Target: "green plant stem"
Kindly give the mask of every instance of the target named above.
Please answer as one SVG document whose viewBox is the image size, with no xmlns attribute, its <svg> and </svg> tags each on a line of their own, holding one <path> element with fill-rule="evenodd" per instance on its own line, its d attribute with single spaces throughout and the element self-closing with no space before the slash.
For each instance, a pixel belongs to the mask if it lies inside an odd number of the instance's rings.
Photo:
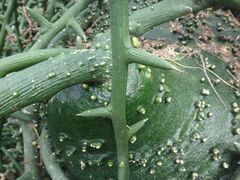
<svg viewBox="0 0 240 180">
<path fill-rule="evenodd" d="M 52 28 L 53 26 L 53 24 L 48 21 L 45 17 L 41 15 L 39 11 L 37 9 L 33 9 L 27 8 L 29 13 L 31 17 L 32 18 L 37 22 L 44 31 L 45 32 Z"/>
<path fill-rule="evenodd" d="M 129 63 L 136 63 L 145 65 L 158 68 L 166 69 L 170 70 L 175 69 L 177 70 L 172 64 L 165 60 L 161 59 L 157 56 L 144 50 L 140 49 L 133 48 L 129 48 L 127 52 L 128 62 Z"/>
<path fill-rule="evenodd" d="M 23 169 L 22 168 L 14 158 L 7 150 L 4 146 L 0 148 L 2 149 L 1 150 L 6 156 L 7 157 L 8 157 L 16 169 L 19 173 L 23 173 Z"/>
<path fill-rule="evenodd" d="M 81 26 L 80 25 L 76 20 L 72 18 L 73 19 L 70 19 L 68 23 L 69 27 L 70 27 L 74 30 L 77 35 L 85 41 L 86 39 L 86 37 L 84 31 L 83 31 Z"/>
<path fill-rule="evenodd" d="M 17 41 L 19 52 L 22 52 L 23 50 L 22 40 L 20 31 L 19 30 L 19 24 L 18 17 L 17 6 L 14 10 L 14 20 L 15 32 L 17 39 Z"/>
<path fill-rule="evenodd" d="M 130 17 L 130 28 L 131 34 L 137 35 L 138 36 L 143 34 L 149 30 L 154 26 L 158 25 L 189 13 L 194 12 L 194 13 L 207 8 L 213 5 L 215 1 L 211 0 L 198 1 L 196 0 L 164 0 L 158 3 L 157 3 L 150 7 L 137 11 L 131 16 Z"/>
<path fill-rule="evenodd" d="M 54 13 L 55 6 L 56 2 L 56 0 L 49 0 L 48 3 L 47 10 L 45 14 L 46 14 L 46 18 L 50 21 Z"/>
<path fill-rule="evenodd" d="M 65 28 L 69 20 L 77 15 L 89 5 L 93 0 L 81 0 L 69 9 L 66 12 L 61 18 L 54 23 L 53 24 L 52 28 L 47 31 L 46 33 L 39 37 L 38 41 L 31 47 L 31 50 L 40 49 L 46 48 L 53 37 L 63 29 Z"/>
<path fill-rule="evenodd" d="M 22 122 L 22 130 L 23 134 L 24 152 L 24 168 L 26 173 L 23 174 L 24 176 L 29 175 L 29 178 L 34 179 L 41 179 L 40 177 L 39 170 L 39 166 L 36 158 L 37 156 L 36 144 L 35 146 L 34 143 L 37 143 L 37 137 L 35 132 L 33 128 L 33 123 L 32 125 L 27 123 L 28 122 Z"/>
<path fill-rule="evenodd" d="M 128 4 L 128 0 L 110 0 L 110 8 L 111 30 L 112 54 L 113 71 L 112 72 L 112 96 L 111 94 L 112 102 L 112 119 L 115 136 L 117 150 L 118 164 L 118 180 L 129 180 L 129 171 L 128 148 L 128 135 L 126 119 L 126 91 L 127 81 L 128 67 L 126 53 L 128 48 L 131 47 L 129 29 Z"/>
<path fill-rule="evenodd" d="M 5 43 L 5 37 L 7 32 L 6 27 L 9 24 L 11 16 L 12 16 L 14 9 L 14 8 L 16 4 L 16 0 L 11 0 L 8 5 L 8 7 L 6 13 L 5 13 L 1 29 L 0 36 L 0 56 L 2 55 L 2 51 Z"/>
<path fill-rule="evenodd" d="M 0 64 L 0 77 L 2 77 L 8 73 L 15 71 L 20 70 L 29 66 L 36 64 L 45 60 L 49 58 L 54 57 L 60 54 L 67 54 L 75 51 L 70 49 L 66 49 L 60 48 L 62 49 L 49 49 L 32 51 L 18 54 L 4 58 L 1 59 Z"/>
<path fill-rule="evenodd" d="M 2 77 L 8 73 L 15 71 L 17 71 L 25 68 L 43 61 L 48 59 L 49 58 L 57 56 L 61 54 L 67 54 L 75 51 L 70 49 L 66 49 L 60 48 L 62 49 L 47 49 L 35 51 L 25 52 L 26 53 L 21 53 L 1 59 L 0 64 L 0 77 Z"/>
<path fill-rule="evenodd" d="M 12 113 L 28 105 L 48 99 L 56 93 L 63 89 L 67 87 L 78 83 L 90 81 L 95 79 L 95 81 L 104 79 L 105 65 L 94 66 L 98 61 L 102 63 L 102 58 L 105 54 L 94 51 L 89 50 L 89 51 L 86 50 L 78 54 L 72 54 L 59 56 L 40 63 L 36 65 L 30 67 L 11 75 L 4 78 L 0 79 L 0 118 L 8 116 Z M 95 59 L 87 59 L 94 56 L 97 58 Z M 77 65 L 81 63 L 81 66 Z"/>
<path fill-rule="evenodd" d="M 75 18 L 79 19 L 81 26 L 82 29 L 86 29 L 91 23 L 92 22 L 97 19 L 100 15 L 101 11 L 96 12 L 95 14 L 94 12 L 94 16 L 93 14 L 89 20 L 88 16 L 89 18 L 88 11 L 85 10 L 79 15 L 80 16 Z M 69 27 L 66 27 L 64 31 L 61 31 L 53 37 L 48 46 L 49 47 L 55 47 L 60 41 L 66 37 L 68 37 L 68 34 L 70 34 L 74 33 L 73 29 Z M 88 18 L 88 21 L 85 21 L 86 18 Z"/>
<path fill-rule="evenodd" d="M 40 139 L 40 154 L 46 169 L 50 176 L 53 180 L 68 180 L 68 178 L 67 178 L 57 162 L 55 152 L 54 154 L 51 150 L 50 143 L 47 136 L 47 130 L 44 128 L 43 128 Z"/>
</svg>

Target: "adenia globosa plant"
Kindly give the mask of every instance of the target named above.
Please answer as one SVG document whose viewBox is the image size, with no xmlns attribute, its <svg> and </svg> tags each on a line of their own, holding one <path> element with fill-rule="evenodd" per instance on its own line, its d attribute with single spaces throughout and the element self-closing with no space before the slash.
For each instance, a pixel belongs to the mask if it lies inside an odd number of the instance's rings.
<svg viewBox="0 0 240 180">
<path fill-rule="evenodd" d="M 1 1 L 0 16 L 1 28 L 0 39 L 0 179 L 51 179 L 55 180 L 100 179 L 136 180 L 147 179 L 179 179 L 236 180 L 240 178 L 240 23 L 232 12 L 239 13 L 240 0 L 225 1 L 221 0 L 91 0 L 68 1 L 64 0 L 38 0 L 19 1 Z"/>
</svg>

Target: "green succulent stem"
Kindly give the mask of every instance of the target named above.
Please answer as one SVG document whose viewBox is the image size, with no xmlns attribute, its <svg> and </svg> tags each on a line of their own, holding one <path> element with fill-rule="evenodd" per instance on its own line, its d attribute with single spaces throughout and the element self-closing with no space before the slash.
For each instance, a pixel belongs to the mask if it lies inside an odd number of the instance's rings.
<svg viewBox="0 0 240 180">
<path fill-rule="evenodd" d="M 112 120 L 115 136 L 117 150 L 118 164 L 118 180 L 129 180 L 129 171 L 128 148 L 128 135 L 126 119 L 126 92 L 128 69 L 127 58 L 126 54 L 127 50 L 131 47 L 129 29 L 128 4 L 128 0 L 110 0 L 110 9 L 111 31 L 112 53 L 112 61 L 113 65 L 112 76 Z"/>
<path fill-rule="evenodd" d="M 76 20 L 72 18 L 72 19 L 69 20 L 68 24 L 75 32 L 75 33 L 85 41 L 86 39 L 86 38 L 85 34 L 80 25 Z"/>
<path fill-rule="evenodd" d="M 0 64 L 0 77 L 2 77 L 11 72 L 20 70 L 25 68 L 43 61 L 49 58 L 54 57 L 60 54 L 67 54 L 73 52 L 74 52 L 74 50 L 68 49 L 58 48 L 60 49 L 50 49 L 38 50 L 22 53 L 17 54 L 12 56 L 6 57 L 1 59 Z"/>
<path fill-rule="evenodd" d="M 47 10 L 45 14 L 46 14 L 46 18 L 50 21 L 53 15 L 54 15 L 54 11 L 56 2 L 56 0 L 48 0 L 48 5 Z"/>
<path fill-rule="evenodd" d="M 51 178 L 55 180 L 68 180 L 64 173 L 60 167 L 57 161 L 55 153 L 52 152 L 50 143 L 48 137 L 46 128 L 43 128 L 40 138 L 40 154 L 44 164 Z"/>
<path fill-rule="evenodd" d="M 117 149 L 117 154 L 119 166 L 118 169 L 118 180 L 129 180 L 129 170 L 128 149 L 128 145 L 129 133 L 127 128 L 126 115 L 126 92 L 127 82 L 128 68 L 128 64 L 133 63 L 138 63 L 159 68 L 168 69 L 178 69 L 166 61 L 162 60 L 158 57 L 152 54 L 140 49 L 133 48 L 130 38 L 129 24 L 128 7 L 128 0 L 110 0 L 110 9 L 111 31 L 112 55 L 113 68 L 112 73 L 112 119 Z"/>
<path fill-rule="evenodd" d="M 29 174 L 29 179 L 31 176 L 31 179 L 41 179 L 41 177 L 39 171 L 39 166 L 36 158 L 37 154 L 36 146 L 37 144 L 37 137 L 36 133 L 33 128 L 33 123 L 32 125 L 27 123 L 28 122 L 22 122 L 22 126 L 24 147 L 24 168 L 25 172 L 29 172 L 27 174 Z M 25 173 L 25 175 L 23 174 L 25 177 L 26 175 Z"/>
<path fill-rule="evenodd" d="M 8 7 L 4 16 L 4 17 L 1 28 L 0 35 L 0 55 L 1 57 L 3 50 L 2 52 L 5 42 L 5 37 L 7 33 L 6 25 L 7 27 L 9 23 L 12 15 L 14 11 L 14 9 L 16 6 L 16 0 L 11 0 L 8 5 Z"/>
<path fill-rule="evenodd" d="M 0 79 L 0 84 L 3 84 L 0 87 L 0 118 L 9 116 L 12 113 L 28 105 L 48 99 L 56 93 L 65 88 L 75 84 L 90 81 L 93 79 L 101 81 L 104 79 L 105 66 L 101 66 L 95 67 L 96 59 L 89 60 L 88 58 L 92 56 L 99 57 L 99 61 L 102 61 L 101 57 L 103 56 L 102 52 L 98 52 L 89 50 L 85 50 L 78 54 L 71 54 L 59 56 L 40 63 L 13 74 L 4 78 Z"/>
<path fill-rule="evenodd" d="M 159 57 L 142 49 L 130 48 L 127 52 L 128 63 L 136 63 L 145 65 L 153 67 L 165 69 L 172 70 L 174 69 L 177 70 L 177 68 L 167 61 L 159 58 Z"/>
<path fill-rule="evenodd" d="M 41 28 L 43 28 L 45 32 L 52 28 L 53 26 L 53 24 L 47 20 L 44 16 L 43 17 L 37 9 L 32 10 L 34 9 L 27 8 L 28 11 L 31 17 L 39 24 Z"/>
<path fill-rule="evenodd" d="M 31 50 L 40 49 L 42 49 L 47 47 L 49 43 L 55 35 L 65 28 L 69 20 L 77 15 L 89 5 L 94 0 L 81 0 L 66 11 L 66 13 L 58 20 L 54 23 L 53 24 L 52 28 L 50 29 L 40 37 L 36 43 L 31 47 Z"/>
<path fill-rule="evenodd" d="M 199 0 L 201 1 L 195 0 L 165 0 L 158 3 L 157 3 L 150 7 L 139 10 L 133 14 L 130 18 L 130 28 L 131 34 L 138 36 L 142 34 L 143 34 L 149 30 L 154 26 L 167 22 L 181 16 L 185 15 L 189 13 L 194 13 L 212 6 L 213 4 L 214 6 L 214 0 Z M 144 17 L 143 14 L 147 14 Z"/>
<path fill-rule="evenodd" d="M 19 18 L 18 14 L 17 9 L 16 7 L 14 10 L 14 19 L 15 33 L 17 38 L 18 50 L 20 52 L 24 51 L 23 50 L 22 37 L 22 36 L 19 29 L 19 23 L 18 16 Z"/>
</svg>

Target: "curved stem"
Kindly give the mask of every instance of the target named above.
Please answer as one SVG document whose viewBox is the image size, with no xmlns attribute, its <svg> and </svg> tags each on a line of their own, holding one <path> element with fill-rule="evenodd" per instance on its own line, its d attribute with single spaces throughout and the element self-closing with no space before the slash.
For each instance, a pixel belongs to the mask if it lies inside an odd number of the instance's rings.
<svg viewBox="0 0 240 180">
<path fill-rule="evenodd" d="M 53 180 L 68 180 L 68 178 L 67 178 L 57 162 L 55 155 L 56 154 L 51 151 L 50 143 L 47 136 L 47 130 L 44 128 L 43 127 L 42 133 L 40 137 L 40 154 L 44 164 L 46 168 L 46 169 Z"/>
<path fill-rule="evenodd" d="M 16 111 L 26 106 L 40 101 L 45 100 L 61 90 L 67 87 L 78 83 L 90 81 L 94 79 L 95 81 L 104 79 L 104 75 L 106 63 L 100 64 L 103 60 L 101 57 L 109 55 L 102 52 L 93 51 L 89 50 L 89 51 L 86 50 L 78 54 L 71 54 L 59 56 L 40 63 L 8 76 L 4 78 L 0 79 L 0 119 L 7 116 Z M 88 58 L 95 56 L 97 59 L 90 59 Z M 100 66 L 96 66 L 98 62 Z"/>
</svg>

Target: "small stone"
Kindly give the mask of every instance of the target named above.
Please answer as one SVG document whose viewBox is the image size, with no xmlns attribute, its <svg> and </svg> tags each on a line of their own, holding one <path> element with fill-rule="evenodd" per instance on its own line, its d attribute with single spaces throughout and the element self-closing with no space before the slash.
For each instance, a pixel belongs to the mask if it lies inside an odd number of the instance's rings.
<svg viewBox="0 0 240 180">
<path fill-rule="evenodd" d="M 151 175 L 156 173 L 154 169 L 150 169 L 150 173 Z"/>
<path fill-rule="evenodd" d="M 139 113 L 144 115 L 146 112 L 145 108 L 143 106 L 139 106 L 137 110 L 138 110 Z"/>
<path fill-rule="evenodd" d="M 95 101 L 96 99 L 97 101 L 97 96 L 95 95 L 91 95 L 91 100 Z"/>
<path fill-rule="evenodd" d="M 229 168 L 229 164 L 225 162 L 224 163 L 223 161 L 222 166 L 224 169 L 228 169 Z"/>
<path fill-rule="evenodd" d="M 112 167 L 113 165 L 113 161 L 109 160 L 107 163 L 108 167 Z"/>
<path fill-rule="evenodd" d="M 166 103 L 169 103 L 173 100 L 172 99 L 171 97 L 167 97 L 166 99 Z"/>
<path fill-rule="evenodd" d="M 89 87 L 87 84 L 83 84 L 82 86 L 85 90 L 86 89 Z"/>
<path fill-rule="evenodd" d="M 132 136 L 130 140 L 130 141 L 132 144 L 136 142 L 137 138 L 136 136 Z"/>
<path fill-rule="evenodd" d="M 219 154 L 219 150 L 216 148 L 215 147 L 212 151 L 212 153 L 216 155 Z"/>
<path fill-rule="evenodd" d="M 177 154 L 176 153 L 178 152 L 177 147 L 172 147 L 172 149 L 171 149 L 173 153 Z"/>
<path fill-rule="evenodd" d="M 158 161 L 157 164 L 158 166 L 162 166 L 163 162 L 162 164 L 162 161 Z"/>
<path fill-rule="evenodd" d="M 208 140 L 207 139 L 206 137 L 202 138 L 201 137 L 201 142 L 204 143 Z"/>
<path fill-rule="evenodd" d="M 162 102 L 162 98 L 159 96 L 158 95 L 155 99 L 155 103 L 160 104 Z"/>
<path fill-rule="evenodd" d="M 135 7 L 134 5 L 131 9 L 132 11 L 136 11 L 137 9 L 136 5 Z"/>
<path fill-rule="evenodd" d="M 236 128 L 234 131 L 236 135 L 239 135 L 240 133 L 240 128 Z"/>
<path fill-rule="evenodd" d="M 191 175 L 192 179 L 193 180 L 194 180 L 199 176 L 198 173 L 194 172 L 193 171 Z"/>
<path fill-rule="evenodd" d="M 201 79 L 201 82 L 205 82 L 205 78 L 203 76 Z"/>
<path fill-rule="evenodd" d="M 186 168 L 184 167 L 182 167 L 178 169 L 180 170 L 178 171 L 182 172 L 186 172 Z"/>
<path fill-rule="evenodd" d="M 213 113 L 212 112 L 208 112 L 207 115 L 208 117 L 212 117 L 213 115 Z"/>
<path fill-rule="evenodd" d="M 161 93 L 164 89 L 165 88 L 161 85 L 159 88 L 159 90 Z"/>
<path fill-rule="evenodd" d="M 165 83 L 165 79 L 163 77 L 160 81 L 161 84 Z"/>
<path fill-rule="evenodd" d="M 207 89 L 203 89 L 202 91 L 202 95 L 208 96 L 209 94 L 210 96 L 210 91 Z"/>
</svg>

